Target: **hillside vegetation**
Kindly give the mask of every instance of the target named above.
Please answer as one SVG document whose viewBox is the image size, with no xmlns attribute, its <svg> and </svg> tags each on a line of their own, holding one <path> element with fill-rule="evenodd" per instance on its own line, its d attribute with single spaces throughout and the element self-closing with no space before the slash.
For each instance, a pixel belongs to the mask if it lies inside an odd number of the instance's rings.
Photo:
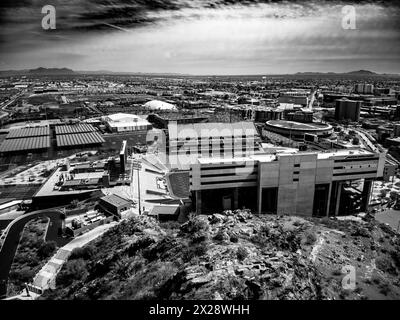
<svg viewBox="0 0 400 320">
<path fill-rule="evenodd" d="M 208 216 L 193 216 L 183 225 L 172 223 L 160 223 L 146 216 L 140 216 L 122 222 L 91 244 L 81 249 L 75 250 L 58 275 L 56 289 L 45 293 L 42 299 L 400 299 L 400 241 L 398 235 L 389 228 L 370 219 L 360 222 L 282 216 L 256 216 L 245 210 L 236 210 Z M 353 266 L 355 271 L 355 287 L 350 288 L 341 286 L 344 276 L 343 266 Z"/>
</svg>

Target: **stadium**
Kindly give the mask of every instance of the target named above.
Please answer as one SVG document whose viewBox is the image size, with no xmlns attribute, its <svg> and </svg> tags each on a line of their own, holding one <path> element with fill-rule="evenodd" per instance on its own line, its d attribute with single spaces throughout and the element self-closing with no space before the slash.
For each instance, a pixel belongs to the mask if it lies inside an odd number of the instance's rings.
<svg viewBox="0 0 400 320">
<path fill-rule="evenodd" d="M 305 134 L 311 134 L 315 135 L 319 137 L 326 137 L 330 136 L 333 132 L 333 128 L 331 125 L 323 123 L 301 123 L 292 121 L 278 120 L 271 120 L 266 122 L 266 129 L 269 131 L 286 136 L 290 136 L 295 139 L 298 138 L 302 140 Z"/>
</svg>

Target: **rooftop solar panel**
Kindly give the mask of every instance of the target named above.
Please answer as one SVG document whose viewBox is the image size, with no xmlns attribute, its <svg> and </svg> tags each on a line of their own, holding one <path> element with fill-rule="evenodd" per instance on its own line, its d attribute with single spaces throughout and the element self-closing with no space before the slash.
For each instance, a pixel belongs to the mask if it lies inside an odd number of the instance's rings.
<svg viewBox="0 0 400 320">
<path fill-rule="evenodd" d="M 6 139 L 15 139 L 27 137 L 29 137 L 48 136 L 50 132 L 48 126 L 41 126 L 37 127 L 28 127 L 10 130 L 10 131 L 6 137 Z"/>
<path fill-rule="evenodd" d="M 89 132 L 87 133 L 68 134 L 62 135 L 58 135 L 56 136 L 57 144 L 58 147 L 69 146 L 86 145 L 95 144 L 99 144 L 105 142 L 105 141 L 101 135 L 97 132 Z"/>
<path fill-rule="evenodd" d="M 79 124 L 67 125 L 63 125 L 57 126 L 55 127 L 56 135 L 82 133 L 90 132 L 94 132 L 96 130 L 95 129 L 91 124 L 83 123 L 77 123 Z"/>
<path fill-rule="evenodd" d="M 49 148 L 50 146 L 50 137 L 48 136 L 41 136 L 37 137 L 29 137 L 9 139 L 4 140 L 4 141 L 0 146 L 0 152 L 8 152 L 28 150 L 42 149 Z"/>
</svg>

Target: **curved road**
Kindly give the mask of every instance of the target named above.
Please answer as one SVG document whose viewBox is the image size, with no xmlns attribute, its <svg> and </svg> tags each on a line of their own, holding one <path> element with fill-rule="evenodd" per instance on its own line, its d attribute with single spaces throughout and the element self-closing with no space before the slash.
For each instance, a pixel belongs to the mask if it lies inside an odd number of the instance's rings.
<svg viewBox="0 0 400 320">
<path fill-rule="evenodd" d="M 47 210 L 41 210 L 26 214 L 12 221 L 7 228 L 8 232 L 0 252 L 0 298 L 4 298 L 6 296 L 7 288 L 7 282 L 11 266 L 15 255 L 24 226 L 31 220 L 40 217 L 46 217 L 50 218 L 45 241 L 55 241 L 59 247 L 65 245 L 69 240 L 64 238 L 59 235 L 59 229 L 61 226 L 62 220 L 60 219 L 61 211 L 54 209 L 49 209 Z"/>
</svg>

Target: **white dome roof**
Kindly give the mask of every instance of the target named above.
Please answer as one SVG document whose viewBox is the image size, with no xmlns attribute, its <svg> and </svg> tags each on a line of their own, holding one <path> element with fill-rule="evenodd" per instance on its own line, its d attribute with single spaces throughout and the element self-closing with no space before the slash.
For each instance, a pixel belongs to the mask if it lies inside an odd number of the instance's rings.
<svg viewBox="0 0 400 320">
<path fill-rule="evenodd" d="M 176 111 L 177 109 L 175 105 L 165 102 L 157 100 L 153 100 L 144 104 L 144 108 L 145 107 L 151 110 L 172 110 Z"/>
</svg>

